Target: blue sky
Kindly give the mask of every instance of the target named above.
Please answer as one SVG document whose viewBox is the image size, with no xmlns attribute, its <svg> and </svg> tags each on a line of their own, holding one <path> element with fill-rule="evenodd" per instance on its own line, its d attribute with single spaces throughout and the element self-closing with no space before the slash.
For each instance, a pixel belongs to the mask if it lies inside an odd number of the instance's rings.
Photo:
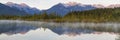
<svg viewBox="0 0 120 40">
<path fill-rule="evenodd" d="M 30 6 L 33 7 L 35 7 L 39 9 L 47 9 L 51 7 L 56 4 L 61 3 L 74 2 L 76 2 L 84 4 L 101 4 L 105 5 L 114 4 L 120 4 L 120 0 L 0 0 L 0 3 L 12 2 L 20 4 L 18 3 L 25 3 Z"/>
</svg>

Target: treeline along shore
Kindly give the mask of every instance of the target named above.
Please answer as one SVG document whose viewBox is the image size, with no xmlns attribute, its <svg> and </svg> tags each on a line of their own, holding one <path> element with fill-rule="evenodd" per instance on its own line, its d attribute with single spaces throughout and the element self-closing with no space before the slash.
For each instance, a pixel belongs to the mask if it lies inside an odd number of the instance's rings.
<svg viewBox="0 0 120 40">
<path fill-rule="evenodd" d="M 14 15 L 6 15 L 8 14 L 4 15 L 0 15 L 0 19 L 3 20 L 21 20 L 34 21 L 47 21 L 60 22 L 120 22 L 120 8 L 102 8 L 98 9 L 84 11 L 72 11 L 63 16 L 57 15 L 57 14 L 53 12 L 54 13 L 49 13 L 49 14 L 46 12 L 38 14 L 30 15 L 18 16 L 20 15 L 14 16 L 16 15 L 12 16 Z"/>
</svg>

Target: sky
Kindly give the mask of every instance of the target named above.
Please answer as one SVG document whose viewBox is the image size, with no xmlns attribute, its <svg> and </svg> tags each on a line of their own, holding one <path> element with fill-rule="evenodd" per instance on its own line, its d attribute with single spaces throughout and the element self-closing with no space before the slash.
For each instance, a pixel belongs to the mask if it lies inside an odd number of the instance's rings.
<svg viewBox="0 0 120 40">
<path fill-rule="evenodd" d="M 75 2 L 85 4 L 101 4 L 107 6 L 105 5 L 116 4 L 120 4 L 120 0 L 0 0 L 0 3 L 4 3 L 3 4 L 8 2 L 19 3 L 17 4 L 24 3 L 32 7 L 35 7 L 39 9 L 48 9 L 52 7 L 54 5 L 59 4 L 57 3 L 62 3 Z"/>
</svg>

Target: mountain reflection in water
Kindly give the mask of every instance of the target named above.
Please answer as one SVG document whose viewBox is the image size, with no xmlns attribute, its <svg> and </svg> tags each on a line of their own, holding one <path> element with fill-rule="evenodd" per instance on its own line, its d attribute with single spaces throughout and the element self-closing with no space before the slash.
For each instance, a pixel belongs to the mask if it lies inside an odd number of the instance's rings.
<svg viewBox="0 0 120 40">
<path fill-rule="evenodd" d="M 25 21 L 21 22 L 15 21 L 17 22 L 0 22 L 0 35 L 3 34 L 11 35 L 20 34 L 24 34 L 32 30 L 36 30 L 41 28 L 45 30 L 49 29 L 50 30 L 55 33 L 59 35 L 64 35 L 75 36 L 83 34 L 99 34 L 106 33 L 119 35 L 120 31 L 120 27 L 119 23 L 58 23 L 48 22 L 50 23 L 44 22 L 23 22 Z"/>
</svg>

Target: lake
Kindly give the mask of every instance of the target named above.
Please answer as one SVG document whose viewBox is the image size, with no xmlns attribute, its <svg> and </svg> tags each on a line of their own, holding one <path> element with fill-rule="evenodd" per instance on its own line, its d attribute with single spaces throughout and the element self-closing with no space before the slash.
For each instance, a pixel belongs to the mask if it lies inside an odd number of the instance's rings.
<svg viewBox="0 0 120 40">
<path fill-rule="evenodd" d="M 62 23 L 48 22 L 32 21 L 27 21 L 11 20 L 0 20 L 0 40 L 120 40 L 120 23 L 109 23 L 111 22 L 103 23 L 88 23 L 80 22 L 82 23 L 77 22 L 73 23 L 67 23 L 69 22 Z"/>
</svg>

